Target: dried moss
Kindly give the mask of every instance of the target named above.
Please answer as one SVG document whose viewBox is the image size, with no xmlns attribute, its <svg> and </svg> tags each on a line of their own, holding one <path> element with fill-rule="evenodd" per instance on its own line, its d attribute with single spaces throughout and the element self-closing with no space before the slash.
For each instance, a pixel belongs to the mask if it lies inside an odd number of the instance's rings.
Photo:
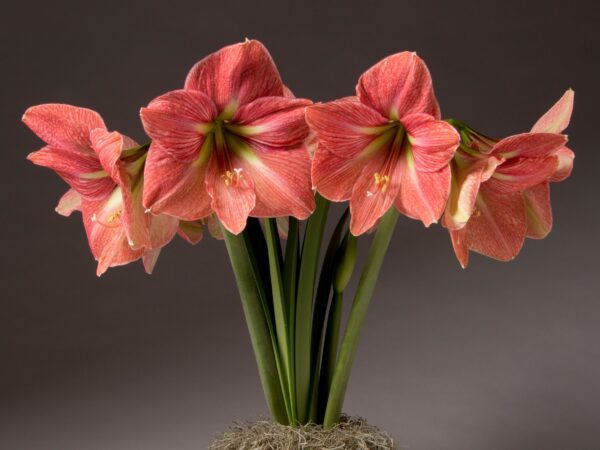
<svg viewBox="0 0 600 450">
<path fill-rule="evenodd" d="M 392 450 L 396 448 L 392 439 L 388 434 L 374 426 L 367 424 L 365 420 L 359 418 L 343 417 L 339 424 L 329 429 L 325 430 L 320 426 L 312 424 L 301 427 L 284 426 L 267 420 L 236 424 L 216 438 L 214 442 L 209 446 L 209 450 L 286 450 L 309 449 L 332 450 Z"/>
</svg>

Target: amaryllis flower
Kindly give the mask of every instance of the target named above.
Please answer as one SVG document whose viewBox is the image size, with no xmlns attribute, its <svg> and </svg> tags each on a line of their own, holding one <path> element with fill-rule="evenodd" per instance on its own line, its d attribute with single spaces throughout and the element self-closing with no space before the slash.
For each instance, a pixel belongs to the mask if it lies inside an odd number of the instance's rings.
<svg viewBox="0 0 600 450">
<path fill-rule="evenodd" d="M 117 132 L 109 132 L 100 116 L 92 110 L 61 104 L 47 104 L 29 108 L 22 119 L 47 145 L 27 157 L 36 164 L 53 169 L 72 187 L 60 200 L 56 210 L 61 214 L 69 215 L 76 210 L 81 211 L 90 247 L 95 258 L 98 262 L 98 275 L 104 273 L 108 267 L 120 265 L 142 258 L 147 272 L 151 272 L 161 247 L 169 242 L 177 230 L 178 220 L 164 215 L 153 216 L 145 211 L 142 204 L 143 168 L 148 151 L 129 138 Z"/>
<path fill-rule="evenodd" d="M 300 219 L 306 219 L 314 209 L 314 197 L 310 181 L 310 158 L 304 143 L 309 131 L 304 119 L 304 108 L 312 103 L 308 100 L 293 98 L 283 83 L 269 53 L 261 43 L 252 40 L 226 47 L 198 62 L 189 72 L 183 89 L 169 92 L 157 98 L 141 111 L 141 117 L 146 131 L 153 140 L 145 170 L 144 205 L 154 213 L 164 213 L 186 220 L 197 220 L 214 213 L 229 231 L 236 234 L 244 229 L 248 216 L 261 217 L 294 216 Z"/>
<path fill-rule="evenodd" d="M 350 200 L 351 223 L 350 231 L 358 236 L 373 227 L 381 216 L 393 205 L 402 213 L 412 218 L 419 219 L 427 226 L 437 221 L 443 211 L 449 194 L 451 177 L 449 163 L 459 142 L 458 133 L 447 123 L 439 120 L 440 112 L 433 90 L 431 77 L 425 64 L 414 52 L 403 52 L 385 58 L 362 75 L 356 88 L 356 97 L 350 97 L 323 104 L 315 104 L 307 109 L 307 122 L 317 137 L 318 143 L 312 166 L 312 181 L 317 190 L 325 197 L 333 201 Z"/>
<path fill-rule="evenodd" d="M 458 121 L 453 122 L 461 134 L 461 144 L 452 162 L 453 178 L 452 192 L 444 216 L 444 224 L 449 230 L 456 255 L 463 267 L 467 267 L 469 249 L 502 261 L 511 260 L 519 253 L 526 237 L 544 238 L 551 229 L 552 221 L 549 188 L 549 181 L 562 181 L 571 173 L 574 155 L 572 151 L 565 147 L 568 138 L 561 133 L 568 125 L 572 110 L 574 93 L 570 89 L 534 126 L 531 132 L 511 136 L 498 141 L 484 136 Z"/>
</svg>

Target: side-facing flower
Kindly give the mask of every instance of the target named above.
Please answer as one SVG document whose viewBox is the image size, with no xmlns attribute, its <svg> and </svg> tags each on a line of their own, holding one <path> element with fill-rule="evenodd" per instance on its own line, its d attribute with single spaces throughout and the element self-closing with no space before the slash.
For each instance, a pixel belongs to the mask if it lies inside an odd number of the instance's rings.
<svg viewBox="0 0 600 450">
<path fill-rule="evenodd" d="M 304 110 L 312 101 L 294 98 L 283 84 L 271 57 L 265 47 L 257 41 L 248 41 L 226 47 L 198 62 L 189 72 L 183 89 L 166 93 L 141 110 L 141 117 L 146 131 L 153 140 L 145 170 L 144 205 L 156 214 L 165 213 L 186 220 L 197 220 L 214 213 L 229 231 L 236 234 L 244 229 L 248 216 L 261 217 L 295 216 L 300 219 L 306 219 L 314 209 L 314 197 L 310 181 L 310 158 L 304 142 L 309 133 L 304 118 Z"/>
<path fill-rule="evenodd" d="M 312 183 L 324 197 L 334 201 L 350 200 L 351 223 L 350 230 L 355 236 L 370 230 L 382 215 L 393 205 L 402 213 L 412 218 L 419 219 L 427 226 L 437 221 L 443 212 L 450 191 L 450 172 L 449 163 L 459 143 L 459 135 L 453 127 L 439 119 L 440 113 L 429 72 L 425 64 L 414 52 L 403 52 L 385 58 L 362 75 L 356 87 L 356 97 L 350 97 L 322 104 L 315 104 L 307 109 L 307 122 L 317 137 L 318 143 L 312 166 Z"/>
<path fill-rule="evenodd" d="M 456 255 L 462 266 L 467 267 L 469 250 L 503 261 L 513 259 L 520 251 L 526 237 L 541 239 L 548 234 L 552 225 L 552 216 L 549 189 L 549 181 L 563 181 L 571 172 L 574 155 L 572 151 L 566 147 L 567 137 L 561 133 L 568 125 L 572 111 L 574 94 L 570 89 L 534 126 L 531 131 L 497 140 L 485 136 L 457 121 L 451 121 L 461 133 L 461 144 L 451 164 L 453 175 L 452 191 L 444 216 L 443 223 L 449 230 Z"/>
<path fill-rule="evenodd" d="M 117 132 L 109 132 L 100 116 L 92 110 L 61 104 L 46 104 L 28 108 L 22 120 L 48 145 L 28 156 L 33 163 L 50 168 L 57 172 L 71 187 L 61 199 L 56 209 L 61 215 L 69 215 L 76 210 L 81 210 L 90 248 L 98 264 L 97 274 L 101 275 L 107 268 L 124 264 L 142 258 L 147 272 L 151 272 L 161 247 L 169 242 L 177 230 L 178 220 L 163 215 L 154 217 L 146 212 L 142 205 L 143 168 L 148 151 L 129 138 Z"/>
</svg>

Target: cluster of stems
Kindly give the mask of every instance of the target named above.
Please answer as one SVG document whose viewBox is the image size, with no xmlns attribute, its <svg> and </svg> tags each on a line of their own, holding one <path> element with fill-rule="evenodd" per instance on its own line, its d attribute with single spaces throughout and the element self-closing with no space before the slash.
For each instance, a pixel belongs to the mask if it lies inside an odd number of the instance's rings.
<svg viewBox="0 0 600 450">
<path fill-rule="evenodd" d="M 245 230 L 237 236 L 224 229 L 225 241 L 237 283 L 265 395 L 273 419 L 282 424 L 293 425 L 316 423 L 329 427 L 339 422 L 349 379 L 360 335 L 382 263 L 398 217 L 397 209 L 391 208 L 381 220 L 372 242 L 355 294 L 354 301 L 343 333 L 342 325 L 343 295 L 353 272 L 357 254 L 357 238 L 348 232 L 348 210 L 341 216 L 331 236 L 325 255 L 321 258 L 321 252 L 330 202 L 317 194 L 316 210 L 306 223 L 302 240 L 300 222 L 290 216 L 288 236 L 284 249 L 279 236 L 275 218 L 264 219 L 264 228 L 258 219 L 250 218 Z"/>
</svg>

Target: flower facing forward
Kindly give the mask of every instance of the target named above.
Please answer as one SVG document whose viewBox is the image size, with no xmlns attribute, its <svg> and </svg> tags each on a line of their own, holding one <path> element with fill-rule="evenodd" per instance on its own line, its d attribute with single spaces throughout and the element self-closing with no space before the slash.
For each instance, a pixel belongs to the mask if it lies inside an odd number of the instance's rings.
<svg viewBox="0 0 600 450">
<path fill-rule="evenodd" d="M 548 234 L 552 225 L 549 185 L 549 181 L 561 181 L 568 177 L 572 169 L 574 153 L 565 146 L 567 139 L 565 135 L 560 134 L 568 125 L 572 111 L 574 94 L 570 89 L 534 126 L 530 132 L 507 137 L 499 141 L 486 137 L 457 121 L 452 121 L 461 132 L 461 145 L 452 162 L 453 180 L 451 195 L 444 216 L 444 225 L 449 229 L 454 250 L 462 266 L 467 267 L 469 249 L 499 260 L 511 260 L 518 254 L 526 237 L 541 239 Z"/>
<path fill-rule="evenodd" d="M 225 228 L 236 235 L 244 229 L 248 216 L 262 217 L 293 216 L 305 220 L 314 209 L 314 197 L 310 181 L 310 158 L 304 142 L 309 132 L 304 117 L 304 108 L 312 103 L 308 100 L 293 98 L 283 83 L 269 53 L 261 43 L 252 40 L 226 47 L 198 62 L 189 72 L 183 89 L 169 92 L 157 98 L 140 111 L 146 132 L 153 140 L 145 170 L 144 205 L 155 213 L 164 213 L 186 220 L 198 220 L 214 212 Z"/>
<path fill-rule="evenodd" d="M 90 247 L 98 264 L 97 275 L 104 273 L 108 267 L 121 265 L 142 258 L 147 272 L 151 272 L 161 247 L 169 242 L 177 230 L 178 220 L 165 216 L 152 216 L 145 211 L 142 205 L 143 168 L 147 153 L 145 149 L 129 138 L 117 132 L 109 132 L 100 116 L 92 110 L 61 104 L 46 104 L 29 108 L 22 119 L 47 145 L 40 150 L 32 153 L 28 157 L 33 163 L 50 168 L 57 172 L 71 187 L 58 203 L 57 212 L 63 215 L 69 215 L 76 210 L 81 210 Z"/>
<path fill-rule="evenodd" d="M 350 97 L 323 104 L 317 104 L 307 108 L 307 120 L 318 141 L 312 168 L 312 183 L 324 197 L 334 201 L 350 200 L 351 223 L 350 228 L 353 235 L 360 235 L 374 226 L 382 215 L 393 205 L 401 212 L 412 218 L 419 219 L 427 226 L 437 221 L 443 211 L 449 194 L 451 173 L 449 163 L 459 143 L 459 136 L 455 129 L 447 123 L 439 120 L 440 112 L 433 90 L 431 77 L 425 63 L 413 52 L 404 52 L 385 58 L 362 75 L 356 88 L 356 97 Z"/>
</svg>

